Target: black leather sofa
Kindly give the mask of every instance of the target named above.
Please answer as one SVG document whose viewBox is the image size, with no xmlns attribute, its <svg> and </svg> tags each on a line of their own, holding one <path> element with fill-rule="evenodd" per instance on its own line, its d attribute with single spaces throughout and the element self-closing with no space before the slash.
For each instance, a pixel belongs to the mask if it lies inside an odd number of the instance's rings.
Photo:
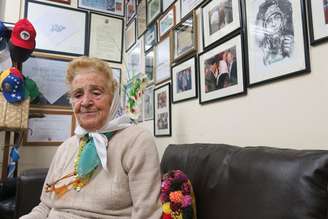
<svg viewBox="0 0 328 219">
<path fill-rule="evenodd" d="M 220 144 L 185 144 L 183 145 L 169 145 L 165 151 L 161 163 L 162 174 L 171 170 L 179 169 L 186 173 L 192 183 L 195 193 L 198 219 L 328 219 L 328 151 L 320 150 L 306 150 L 284 149 L 265 147 L 242 147 Z"/>
<path fill-rule="evenodd" d="M 40 196 L 42 191 L 43 185 L 48 169 L 30 169 L 22 172 L 19 177 L 15 178 L 9 178 L 5 180 L 0 181 L 0 219 L 14 219 L 18 218 L 23 215 L 29 213 L 35 205 L 36 206 L 40 201 Z"/>
</svg>

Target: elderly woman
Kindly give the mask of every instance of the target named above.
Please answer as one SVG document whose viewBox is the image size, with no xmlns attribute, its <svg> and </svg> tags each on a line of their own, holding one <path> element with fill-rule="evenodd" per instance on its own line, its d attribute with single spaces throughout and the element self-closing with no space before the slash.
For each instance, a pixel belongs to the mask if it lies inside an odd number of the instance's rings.
<svg viewBox="0 0 328 219">
<path fill-rule="evenodd" d="M 161 208 L 159 200 L 160 184 L 160 175 L 159 160 L 154 140 L 150 133 L 141 128 L 131 124 L 129 117 L 121 113 L 119 105 L 119 90 L 110 68 L 105 62 L 94 58 L 81 57 L 74 60 L 69 64 L 66 78 L 70 87 L 70 100 L 78 123 L 73 136 L 67 140 L 58 148 L 49 170 L 45 183 L 45 188 L 41 196 L 41 203 L 33 209 L 31 213 L 22 217 L 24 219 L 41 219 L 45 218 L 62 219 L 99 218 L 118 219 L 159 219 L 161 215 Z"/>
</svg>

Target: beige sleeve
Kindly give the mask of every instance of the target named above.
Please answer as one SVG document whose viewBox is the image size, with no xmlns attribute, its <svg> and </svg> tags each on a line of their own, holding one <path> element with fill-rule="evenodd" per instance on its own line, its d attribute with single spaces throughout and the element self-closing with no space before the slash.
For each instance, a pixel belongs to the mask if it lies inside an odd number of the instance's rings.
<svg viewBox="0 0 328 219">
<path fill-rule="evenodd" d="M 136 137 L 136 138 L 130 146 L 129 151 L 125 160 L 128 172 L 130 191 L 133 203 L 132 215 L 131 219 L 160 219 L 162 211 L 161 210 L 161 205 L 159 200 L 159 196 L 161 184 L 160 167 L 159 159 L 157 149 L 153 138 L 149 132 L 144 131 Z"/>
</svg>

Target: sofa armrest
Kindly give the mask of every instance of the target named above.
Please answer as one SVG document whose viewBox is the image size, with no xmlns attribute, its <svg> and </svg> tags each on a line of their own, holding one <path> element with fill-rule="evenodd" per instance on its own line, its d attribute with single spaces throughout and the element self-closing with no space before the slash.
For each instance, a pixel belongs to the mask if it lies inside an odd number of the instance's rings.
<svg viewBox="0 0 328 219">
<path fill-rule="evenodd" d="M 0 181 L 0 201 L 1 201 L 14 197 L 16 193 L 16 178 L 10 178 Z"/>
</svg>

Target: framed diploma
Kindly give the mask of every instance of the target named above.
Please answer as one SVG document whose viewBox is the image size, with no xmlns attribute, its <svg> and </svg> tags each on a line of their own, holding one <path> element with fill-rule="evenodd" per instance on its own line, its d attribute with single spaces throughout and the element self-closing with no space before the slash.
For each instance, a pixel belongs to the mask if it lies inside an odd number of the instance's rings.
<svg viewBox="0 0 328 219">
<path fill-rule="evenodd" d="M 68 88 L 65 82 L 65 78 L 67 66 L 70 59 L 61 59 L 50 57 L 40 57 L 32 56 L 26 61 L 22 64 L 22 72 L 24 76 L 29 78 L 33 80 L 36 84 L 40 93 L 39 97 L 34 103 L 33 107 L 50 108 L 71 108 L 67 94 Z"/>
<path fill-rule="evenodd" d="M 199 6 L 202 1 L 203 3 L 203 0 L 180 0 L 180 17 L 183 18 L 185 16 L 194 9 Z"/>
<path fill-rule="evenodd" d="M 156 51 L 156 76 L 155 83 L 157 83 L 157 84 L 167 80 L 170 78 L 170 63 L 171 59 L 170 52 L 170 37 L 168 37 L 166 38 L 158 44 Z"/>
<path fill-rule="evenodd" d="M 125 51 L 127 52 L 136 42 L 136 23 L 135 18 L 127 27 L 125 31 Z"/>
<path fill-rule="evenodd" d="M 102 15 L 102 14 L 91 13 L 90 22 L 90 37 L 89 52 L 89 56 L 96 57 L 108 61 L 118 63 L 122 63 L 123 47 L 123 18 Z"/>
<path fill-rule="evenodd" d="M 73 135 L 75 126 L 75 119 L 72 112 L 68 110 L 47 110 L 33 109 L 32 107 L 30 111 L 31 117 L 29 120 L 29 128 L 27 133 L 24 139 L 24 145 L 29 146 L 57 146 L 67 139 Z"/>
<path fill-rule="evenodd" d="M 79 9 L 80 8 L 87 9 L 93 11 L 97 11 L 110 14 L 121 16 L 124 16 L 124 0 L 96 0 L 98 1 L 92 0 L 79 0 L 77 1 Z"/>
<path fill-rule="evenodd" d="M 36 1 L 28 0 L 25 4 L 25 16 L 33 25 L 37 32 L 36 39 L 36 46 L 35 51 L 38 51 L 50 53 L 55 53 L 65 55 L 79 56 L 87 54 L 87 46 L 88 19 L 89 21 L 88 12 L 72 8 L 63 7 L 58 5 L 49 4 Z"/>
</svg>

